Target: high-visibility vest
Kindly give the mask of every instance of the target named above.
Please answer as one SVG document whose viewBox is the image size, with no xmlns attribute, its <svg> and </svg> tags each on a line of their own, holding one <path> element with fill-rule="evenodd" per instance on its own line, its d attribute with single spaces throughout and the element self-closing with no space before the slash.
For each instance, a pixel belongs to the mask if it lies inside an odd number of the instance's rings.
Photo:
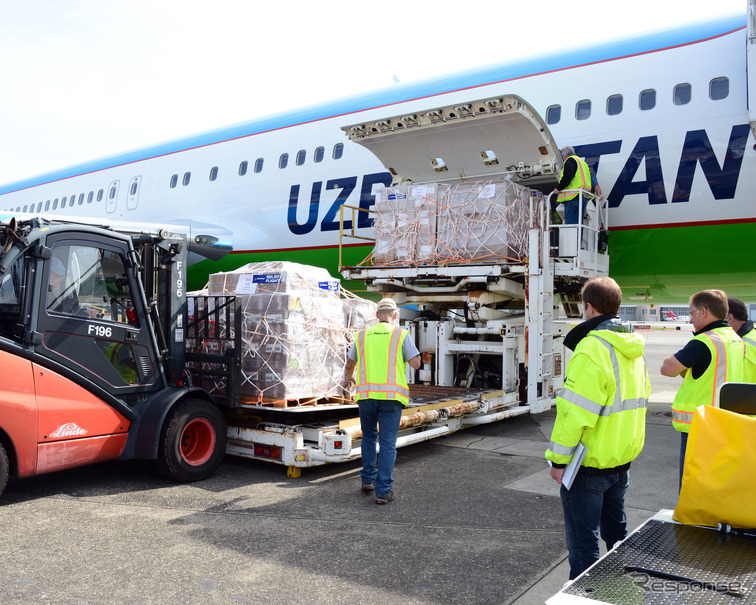
<svg viewBox="0 0 756 605">
<path fill-rule="evenodd" d="M 726 382 L 739 382 L 743 380 L 744 343 L 736 333 L 729 327 L 718 327 L 697 335 L 692 339 L 705 343 L 711 355 L 711 361 L 705 372 L 698 378 L 693 378 L 692 368 L 688 369 L 672 404 L 672 418 L 674 428 L 681 432 L 689 432 L 695 408 L 701 405 L 714 405 L 719 387 Z"/>
<path fill-rule="evenodd" d="M 570 201 L 576 198 L 578 193 L 569 190 L 585 189 L 590 192 L 592 183 L 589 168 L 585 161 L 576 155 L 572 155 L 565 158 L 565 164 L 568 158 L 574 158 L 577 164 L 577 168 L 573 178 L 564 190 L 559 192 L 558 197 L 558 202 L 562 203 Z M 560 176 L 560 183 L 564 173 L 564 164 Z"/>
<path fill-rule="evenodd" d="M 743 382 L 752 383 L 756 383 L 756 327 L 742 337 L 742 339 L 745 345 L 745 354 L 743 372 Z"/>
<path fill-rule="evenodd" d="M 398 400 L 406 408 L 409 403 L 409 389 L 406 376 L 406 364 L 402 355 L 402 347 L 408 332 L 404 329 L 382 322 L 364 330 L 359 331 L 356 336 L 357 364 L 358 371 L 355 397 L 357 401 L 364 399 L 373 399 Z"/>
<path fill-rule="evenodd" d="M 559 464 L 568 464 L 580 441 L 587 447 L 582 466 L 600 469 L 611 469 L 630 463 L 642 450 L 645 439 L 645 419 L 651 387 L 643 356 L 644 343 L 642 337 L 634 333 L 624 333 L 606 329 L 592 330 L 578 345 L 568 365 L 565 382 L 556 399 L 557 415 L 546 459 Z"/>
</svg>

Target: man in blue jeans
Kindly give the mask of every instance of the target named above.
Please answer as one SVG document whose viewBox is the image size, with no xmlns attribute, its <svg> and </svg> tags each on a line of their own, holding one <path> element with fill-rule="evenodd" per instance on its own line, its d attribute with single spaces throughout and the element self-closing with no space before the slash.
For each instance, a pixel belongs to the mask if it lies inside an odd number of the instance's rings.
<svg viewBox="0 0 756 605">
<path fill-rule="evenodd" d="M 409 405 L 409 390 L 406 374 L 406 363 L 415 369 L 419 369 L 421 362 L 420 354 L 406 330 L 393 325 L 398 318 L 398 310 L 394 299 L 384 298 L 377 304 L 377 316 L 379 323 L 357 333 L 349 352 L 345 370 L 348 384 L 353 381 L 354 369 L 358 369 L 355 398 L 358 403 L 362 433 L 361 449 L 363 465 L 361 473 L 362 484 L 361 488 L 364 493 L 375 492 L 376 504 L 385 504 L 393 500 L 393 469 L 396 457 L 396 442 L 400 425 L 402 409 Z M 376 440 L 379 444 L 380 456 L 376 452 Z"/>
<path fill-rule="evenodd" d="M 629 481 L 629 466 L 642 450 L 645 437 L 645 420 L 650 384 L 643 356 L 644 339 L 635 333 L 630 323 L 621 321 L 617 315 L 622 299 L 622 293 L 617 283 L 609 277 L 598 277 L 587 281 L 582 292 L 583 312 L 586 320 L 571 330 L 563 343 L 574 352 L 568 363 L 564 385 L 556 398 L 557 414 L 546 458 L 551 464 L 551 476 L 560 486 L 570 567 L 570 580 L 574 579 L 599 559 L 599 534 L 609 548 L 627 536 L 625 496 Z M 568 489 L 562 482 L 566 467 L 577 450 L 579 442 L 585 446 L 585 455 L 572 484 Z"/>
</svg>

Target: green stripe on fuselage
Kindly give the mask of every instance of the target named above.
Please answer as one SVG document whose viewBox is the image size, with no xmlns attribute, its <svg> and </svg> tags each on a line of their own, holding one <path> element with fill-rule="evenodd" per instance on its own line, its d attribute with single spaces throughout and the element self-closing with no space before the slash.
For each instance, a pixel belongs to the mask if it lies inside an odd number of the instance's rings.
<svg viewBox="0 0 756 605">
<path fill-rule="evenodd" d="M 756 250 L 756 222 L 735 224 L 671 227 L 612 231 L 609 238 L 610 274 L 622 286 L 624 304 L 679 302 L 687 303 L 690 296 L 704 289 L 719 289 L 746 302 L 756 302 L 756 260 L 753 255 Z"/>
<path fill-rule="evenodd" d="M 612 231 L 609 238 L 610 274 L 622 286 L 624 304 L 687 302 L 691 295 L 701 290 L 713 288 L 722 290 L 747 302 L 756 302 L 756 261 L 754 253 L 756 249 L 756 223 L 655 228 Z M 209 274 L 222 271 L 231 271 L 247 263 L 269 261 L 289 261 L 326 268 L 333 277 L 342 279 L 338 273 L 339 255 L 338 247 L 259 252 L 233 253 L 218 261 L 204 261 L 189 268 L 189 289 L 201 289 L 207 282 Z M 343 265 L 356 266 L 366 258 L 372 249 L 371 244 L 343 248 Z M 363 281 L 342 281 L 342 286 L 360 296 L 378 299 L 377 293 L 368 293 Z"/>
</svg>

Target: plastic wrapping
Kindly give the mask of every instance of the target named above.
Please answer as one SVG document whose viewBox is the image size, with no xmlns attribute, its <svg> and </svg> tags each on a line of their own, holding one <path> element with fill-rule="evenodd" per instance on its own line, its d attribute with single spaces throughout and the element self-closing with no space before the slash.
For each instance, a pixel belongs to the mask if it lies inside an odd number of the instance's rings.
<svg viewBox="0 0 756 605">
<path fill-rule="evenodd" d="M 530 190 L 510 181 L 450 185 L 435 183 L 431 184 L 387 187 L 375 206 L 374 228 L 377 239 L 371 261 L 377 266 L 392 265 L 428 265 L 446 263 L 478 264 L 496 262 L 520 262 L 527 253 L 527 242 Z"/>
<path fill-rule="evenodd" d="M 376 322 L 375 303 L 358 298 L 340 288 L 339 282 L 323 269 L 289 262 L 249 263 L 233 272 L 210 275 L 207 291 L 210 296 L 234 295 L 240 298 L 242 317 L 241 384 L 239 390 L 242 402 L 284 405 L 315 403 L 318 399 L 343 397 L 343 380 L 347 352 L 356 331 Z"/>
</svg>

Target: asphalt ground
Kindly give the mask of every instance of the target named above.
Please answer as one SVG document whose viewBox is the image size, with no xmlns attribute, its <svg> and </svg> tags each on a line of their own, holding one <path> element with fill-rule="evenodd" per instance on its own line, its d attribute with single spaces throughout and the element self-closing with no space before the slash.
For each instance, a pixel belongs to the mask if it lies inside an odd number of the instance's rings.
<svg viewBox="0 0 756 605">
<path fill-rule="evenodd" d="M 109 463 L 11 482 L 0 499 L 0 604 L 20 604 L 288 604 L 305 603 L 495 604 L 540 605 L 559 590 L 568 576 L 559 491 L 543 458 L 555 414 L 554 410 L 470 429 L 399 450 L 395 472 L 396 500 L 382 507 L 360 491 L 359 461 L 304 470 L 300 479 L 286 478 L 285 467 L 227 456 L 218 473 L 207 481 L 189 485 L 172 483 L 155 474 L 146 464 L 134 462 Z M 666 379 L 657 373 L 663 357 L 681 348 L 691 335 L 687 328 L 679 332 L 654 330 L 644 334 L 653 390 L 644 451 L 633 464 L 627 502 L 631 530 L 659 510 L 676 506 L 679 440 L 667 412 L 680 379 Z"/>
</svg>

